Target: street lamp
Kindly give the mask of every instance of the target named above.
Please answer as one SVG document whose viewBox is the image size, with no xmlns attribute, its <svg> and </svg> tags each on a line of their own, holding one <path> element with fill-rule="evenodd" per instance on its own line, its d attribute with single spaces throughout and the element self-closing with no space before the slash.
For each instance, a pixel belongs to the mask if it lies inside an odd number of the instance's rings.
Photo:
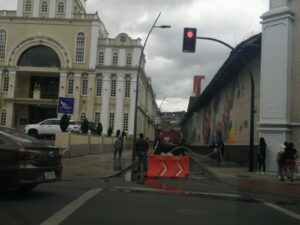
<svg viewBox="0 0 300 225">
<path fill-rule="evenodd" d="M 135 161 L 136 144 L 135 146 L 137 135 L 137 118 L 138 100 L 139 78 L 140 76 L 141 64 L 144 53 L 144 50 L 146 46 L 148 39 L 151 33 L 154 28 L 161 28 L 163 29 L 172 27 L 169 25 L 164 25 L 156 26 L 156 24 L 161 14 L 161 12 L 160 12 L 157 17 L 149 32 L 142 47 L 141 53 L 140 55 L 137 73 L 136 86 L 135 106 L 134 119 L 134 127 L 133 138 L 133 142 L 132 161 L 132 165 L 134 165 Z"/>
<path fill-rule="evenodd" d="M 246 62 L 246 61 L 245 57 L 241 54 L 241 57 L 244 64 L 249 75 L 251 86 L 251 94 L 250 99 L 251 97 L 250 104 L 250 125 L 249 144 L 249 172 L 253 172 L 254 168 L 254 103 L 255 105 L 254 92 L 255 88 L 253 74 Z M 236 52 L 236 50 L 230 45 L 225 42 L 222 41 L 214 38 L 204 37 L 197 37 L 197 39 L 211 40 L 212 41 L 218 42 L 224 45 L 229 48 L 234 52 Z"/>
</svg>

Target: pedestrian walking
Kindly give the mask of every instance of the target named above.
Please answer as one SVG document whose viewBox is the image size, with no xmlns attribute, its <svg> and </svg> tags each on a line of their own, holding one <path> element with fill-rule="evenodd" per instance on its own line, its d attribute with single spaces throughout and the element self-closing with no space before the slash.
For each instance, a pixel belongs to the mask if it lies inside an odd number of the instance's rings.
<svg viewBox="0 0 300 225">
<path fill-rule="evenodd" d="M 262 137 L 261 136 L 260 141 L 258 155 L 258 170 L 259 168 L 258 172 L 263 175 L 265 174 L 265 165 L 266 153 L 266 149 L 267 145 L 264 138 Z"/>
<path fill-rule="evenodd" d="M 144 139 L 144 137 L 143 133 L 140 133 L 139 136 L 139 138 L 136 143 L 136 154 L 138 161 L 137 160 L 137 165 L 138 171 L 141 171 L 141 167 L 143 164 L 143 170 L 146 171 L 147 171 L 147 155 L 149 146 L 148 142 Z"/>
<path fill-rule="evenodd" d="M 278 153 L 277 154 L 278 173 L 278 179 L 282 180 L 280 181 L 284 180 L 283 176 L 283 172 L 284 158 L 284 152 L 286 148 L 287 147 L 283 144 L 280 144 L 280 148 Z"/>
<path fill-rule="evenodd" d="M 120 160 L 121 158 L 123 147 L 123 140 L 122 136 L 119 136 L 115 142 L 114 145 L 114 158 L 115 160 L 118 152 L 119 158 Z"/>
</svg>

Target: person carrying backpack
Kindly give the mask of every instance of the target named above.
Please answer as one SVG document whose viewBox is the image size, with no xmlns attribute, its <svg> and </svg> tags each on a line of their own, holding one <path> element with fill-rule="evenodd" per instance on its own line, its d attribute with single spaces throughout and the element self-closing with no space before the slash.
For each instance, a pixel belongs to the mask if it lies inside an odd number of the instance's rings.
<svg viewBox="0 0 300 225">
<path fill-rule="evenodd" d="M 122 152 L 123 148 L 123 140 L 122 136 L 119 136 L 115 142 L 114 145 L 114 159 L 116 159 L 117 152 L 119 155 L 119 159 L 121 159 Z"/>
</svg>

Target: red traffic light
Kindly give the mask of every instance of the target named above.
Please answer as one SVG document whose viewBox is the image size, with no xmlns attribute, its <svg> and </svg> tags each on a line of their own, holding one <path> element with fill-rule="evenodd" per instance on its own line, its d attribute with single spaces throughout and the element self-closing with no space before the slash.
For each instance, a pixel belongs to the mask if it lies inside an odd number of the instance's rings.
<svg viewBox="0 0 300 225">
<path fill-rule="evenodd" d="M 188 31 L 187 34 L 188 39 L 189 38 L 193 38 L 194 37 L 194 33 L 192 31 Z"/>
<path fill-rule="evenodd" d="M 197 35 L 197 29 L 195 28 L 184 28 L 183 43 L 183 52 L 186 52 L 191 53 L 195 52 L 196 43 Z"/>
</svg>

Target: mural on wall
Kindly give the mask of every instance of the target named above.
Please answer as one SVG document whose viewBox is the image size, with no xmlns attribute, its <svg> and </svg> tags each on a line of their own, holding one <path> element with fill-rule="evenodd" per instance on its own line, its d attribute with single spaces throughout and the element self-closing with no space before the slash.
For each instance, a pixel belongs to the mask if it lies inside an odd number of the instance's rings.
<svg viewBox="0 0 300 225">
<path fill-rule="evenodd" d="M 238 100 L 240 96 L 240 90 L 237 78 L 228 85 L 226 89 L 225 89 L 219 94 L 214 98 L 210 104 L 203 108 L 203 138 L 205 143 L 209 144 L 213 142 L 219 142 L 221 138 L 225 142 L 223 143 L 236 144 L 236 132 L 240 130 L 240 122 L 237 131 L 235 126 L 233 126 L 234 121 L 232 121 L 231 116 L 231 112 L 233 108 L 235 97 L 236 95 L 236 100 Z M 243 125 L 247 124 L 247 121 L 243 121 Z M 236 120 L 235 123 L 239 123 Z"/>
</svg>

